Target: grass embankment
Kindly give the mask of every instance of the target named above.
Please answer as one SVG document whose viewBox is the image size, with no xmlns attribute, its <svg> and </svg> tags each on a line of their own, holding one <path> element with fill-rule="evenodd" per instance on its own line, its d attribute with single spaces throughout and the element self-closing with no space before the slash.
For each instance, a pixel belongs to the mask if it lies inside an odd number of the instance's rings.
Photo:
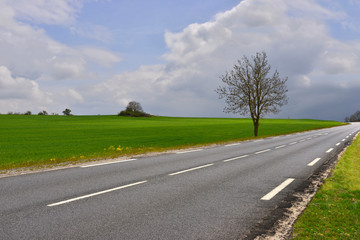
<svg viewBox="0 0 360 240">
<path fill-rule="evenodd" d="M 359 135 L 352 145 L 346 151 L 339 161 L 331 177 L 327 179 L 305 211 L 297 221 L 294 227 L 293 235 L 294 239 L 312 239 L 316 240 L 327 239 L 360 239 L 360 151 L 360 137 Z"/>
<path fill-rule="evenodd" d="M 253 128 L 251 119 L 192 118 L 153 117 L 149 118 L 133 118 L 113 116 L 52 116 L 0 115 L 0 169 L 47 164 L 56 162 L 73 161 L 84 159 L 110 157 L 153 151 L 219 142 L 223 142 L 253 138 Z M 259 135 L 263 137 L 339 125 L 339 122 L 311 120 L 286 120 L 264 119 L 261 123 Z"/>
</svg>

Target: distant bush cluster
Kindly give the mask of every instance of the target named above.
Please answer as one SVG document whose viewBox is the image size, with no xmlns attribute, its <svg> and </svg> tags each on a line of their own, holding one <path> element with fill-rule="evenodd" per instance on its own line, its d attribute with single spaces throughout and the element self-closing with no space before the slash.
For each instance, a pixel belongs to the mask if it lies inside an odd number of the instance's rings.
<svg viewBox="0 0 360 240">
<path fill-rule="evenodd" d="M 119 116 L 139 117 L 151 117 L 151 115 L 143 111 L 143 110 L 140 103 L 134 101 L 130 101 L 132 102 L 129 102 L 125 110 L 121 111 L 118 115 Z"/>
<path fill-rule="evenodd" d="M 30 111 L 29 110 L 23 113 L 19 112 L 11 112 L 11 111 L 6 114 L 10 115 L 49 115 L 47 111 L 45 110 L 43 110 L 36 114 L 34 114 Z M 72 114 L 71 115 L 71 110 L 69 109 L 65 109 L 62 113 L 66 116 L 71 116 Z M 51 113 L 51 115 L 60 115 L 57 113 Z"/>
<path fill-rule="evenodd" d="M 345 117 L 345 122 L 359 122 L 360 120 L 360 111 L 358 111 L 356 112 L 349 117 Z"/>
</svg>

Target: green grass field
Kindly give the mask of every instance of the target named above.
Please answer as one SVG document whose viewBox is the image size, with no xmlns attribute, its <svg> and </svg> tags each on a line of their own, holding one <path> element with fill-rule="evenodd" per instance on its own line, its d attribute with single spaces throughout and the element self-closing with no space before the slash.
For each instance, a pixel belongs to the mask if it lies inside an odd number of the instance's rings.
<svg viewBox="0 0 360 240">
<path fill-rule="evenodd" d="M 104 158 L 153 151 L 159 151 L 196 145 L 233 141 L 253 138 L 253 128 L 251 119 L 198 118 L 179 118 L 167 117 L 133 118 L 113 116 L 64 116 L 12 115 L 0 115 L 0 169 L 56 163 L 68 161 L 75 161 L 83 159 Z M 333 126 L 342 124 L 338 122 L 313 120 L 287 120 L 263 119 L 260 124 L 259 137 L 284 134 L 288 133 Z"/>
<path fill-rule="evenodd" d="M 333 173 L 333 176 L 327 179 L 302 215 L 297 221 L 294 227 L 293 235 L 294 239 L 312 239 L 316 240 L 329 239 L 360 239 L 360 151 L 360 136 L 347 150 L 343 156 L 339 161 Z"/>
</svg>

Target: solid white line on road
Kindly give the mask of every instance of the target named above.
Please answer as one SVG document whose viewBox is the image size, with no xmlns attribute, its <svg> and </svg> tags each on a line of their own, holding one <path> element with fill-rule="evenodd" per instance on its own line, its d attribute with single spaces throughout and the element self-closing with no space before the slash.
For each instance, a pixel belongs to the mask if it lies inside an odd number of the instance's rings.
<svg viewBox="0 0 360 240">
<path fill-rule="evenodd" d="M 60 205 L 68 203 L 79 200 L 103 194 L 118 190 L 126 188 L 137 185 L 148 182 L 146 181 L 140 181 L 142 182 L 138 182 L 122 186 L 106 190 L 98 192 L 91 194 L 86 195 L 75 198 L 74 198 L 59 202 L 47 205 L 49 207 L 57 206 Z"/>
<path fill-rule="evenodd" d="M 90 165 L 80 166 L 80 168 L 86 168 L 90 167 L 99 166 L 118 163 L 124 162 L 135 161 L 138 159 L 128 159 L 126 160 L 122 160 L 110 162 L 95 164 Z"/>
<path fill-rule="evenodd" d="M 223 161 L 223 162 L 227 162 L 239 159 L 244 158 L 250 156 L 248 155 L 244 155 L 242 156 L 236 157 L 224 160 Z"/>
<path fill-rule="evenodd" d="M 306 165 L 308 166 L 312 166 L 316 164 L 321 158 L 317 158 L 315 159 L 311 162 L 308 164 Z"/>
<path fill-rule="evenodd" d="M 204 149 L 196 149 L 194 150 L 190 150 L 186 151 L 178 152 L 175 154 L 180 154 L 194 152 L 201 151 Z"/>
<path fill-rule="evenodd" d="M 232 146 L 236 146 L 242 144 L 240 143 L 232 143 L 234 144 L 230 144 L 224 145 L 227 147 Z"/>
<path fill-rule="evenodd" d="M 296 179 L 293 178 L 289 178 L 286 180 L 263 197 L 262 196 L 261 200 L 270 200 L 281 191 Z"/>
<path fill-rule="evenodd" d="M 293 142 L 288 145 L 291 145 L 298 144 L 296 143 L 298 142 Z"/>
<path fill-rule="evenodd" d="M 257 142 L 264 141 L 264 139 L 261 139 L 257 140 L 253 141 L 253 142 Z"/>
<path fill-rule="evenodd" d="M 265 149 L 267 150 L 258 151 L 260 152 L 255 152 L 255 154 L 258 154 L 266 152 L 271 151 L 271 149 Z"/>
<path fill-rule="evenodd" d="M 275 149 L 279 149 L 285 147 L 286 147 L 286 145 L 283 145 L 275 147 Z"/>
<path fill-rule="evenodd" d="M 338 146 L 342 143 L 337 143 L 336 146 Z"/>
<path fill-rule="evenodd" d="M 331 148 L 327 150 L 326 153 L 330 153 L 333 149 L 334 148 Z"/>
<path fill-rule="evenodd" d="M 208 167 L 213 165 L 215 164 L 206 164 L 208 165 L 204 165 L 197 167 L 181 171 L 172 173 L 167 175 L 172 176 L 184 173 L 191 171 L 192 171 L 203 168 Z"/>
</svg>

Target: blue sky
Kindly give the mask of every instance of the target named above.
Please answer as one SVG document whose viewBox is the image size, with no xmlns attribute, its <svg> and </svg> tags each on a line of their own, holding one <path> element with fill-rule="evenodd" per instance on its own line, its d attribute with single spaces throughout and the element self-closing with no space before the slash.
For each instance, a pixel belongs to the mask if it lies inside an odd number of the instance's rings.
<svg viewBox="0 0 360 240">
<path fill-rule="evenodd" d="M 226 0 L 178 0 L 174 1 L 158 0 L 10 0 L 0 0 L 0 92 L 0 113 L 32 111 L 36 113 L 42 110 L 59 113 L 66 108 L 72 109 L 74 114 L 115 114 L 123 109 L 130 100 L 139 101 L 147 112 L 158 115 L 210 117 L 235 117 L 222 112 L 224 105 L 214 91 L 220 83 L 219 77 L 244 55 L 250 56 L 264 49 L 268 54 L 271 65 L 279 70 L 281 76 L 288 76 L 289 102 L 278 115 L 267 117 L 329 119 L 342 120 L 360 108 L 358 93 L 360 89 L 360 29 L 360 0 L 246 0 L 242 1 Z"/>
<path fill-rule="evenodd" d="M 147 1 L 143 0 L 123 0 L 119 1 L 90 1 L 85 4 L 78 13 L 77 21 L 70 26 L 46 25 L 42 26 L 51 37 L 65 44 L 73 46 L 88 44 L 108 48 L 119 53 L 124 59 L 122 63 L 117 66 L 119 70 L 136 70 L 140 65 L 145 64 L 164 63 L 160 56 L 165 53 L 167 49 L 164 39 L 164 34 L 166 31 L 175 32 L 181 31 L 190 24 L 195 23 L 201 23 L 211 20 L 216 13 L 228 10 L 237 5 L 240 1 L 228 0 L 219 1 L 217 0 L 178 0 L 174 1 L 158 0 Z M 104 27 L 104 38 L 93 38 L 83 33 L 83 31 L 90 30 L 100 26 Z M 79 32 L 72 30 L 77 28 Z"/>
</svg>

